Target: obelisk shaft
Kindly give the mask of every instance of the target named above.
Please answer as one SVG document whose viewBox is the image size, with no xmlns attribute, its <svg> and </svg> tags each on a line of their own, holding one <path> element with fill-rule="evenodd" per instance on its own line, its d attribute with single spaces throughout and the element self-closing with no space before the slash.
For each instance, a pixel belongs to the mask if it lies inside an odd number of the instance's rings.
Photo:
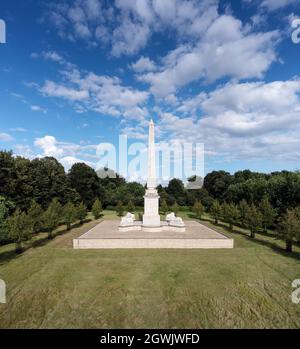
<svg viewBox="0 0 300 349">
<path fill-rule="evenodd" d="M 155 152 L 155 147 L 154 124 L 152 119 L 149 124 L 149 133 L 148 156 L 148 170 L 147 189 L 144 198 L 144 208 L 143 223 L 143 227 L 160 228 L 159 201 L 159 196 L 156 189 L 156 175 Z"/>
<path fill-rule="evenodd" d="M 154 124 L 152 119 L 149 124 L 149 134 L 148 155 L 148 171 L 147 188 L 150 189 L 155 189 L 156 187 L 156 165 L 155 160 L 156 162 L 155 155 L 155 147 Z"/>
</svg>

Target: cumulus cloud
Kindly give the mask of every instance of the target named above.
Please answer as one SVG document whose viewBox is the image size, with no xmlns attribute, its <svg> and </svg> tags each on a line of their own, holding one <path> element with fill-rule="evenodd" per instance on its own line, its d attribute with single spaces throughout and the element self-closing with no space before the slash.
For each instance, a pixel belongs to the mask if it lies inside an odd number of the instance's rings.
<svg viewBox="0 0 300 349">
<path fill-rule="evenodd" d="M 118 77 L 101 75 L 90 72 L 81 72 L 78 68 L 68 69 L 74 66 L 66 61 L 65 69 L 60 71 L 61 79 L 57 82 L 46 80 L 39 90 L 44 96 L 64 99 L 70 102 L 73 106 L 76 112 L 81 113 L 90 110 L 106 115 L 117 117 L 122 116 L 127 119 L 141 120 L 146 117 L 147 113 L 145 105 L 149 97 L 149 92 L 136 89 L 128 86 L 124 86 Z"/>
<path fill-rule="evenodd" d="M 43 152 L 43 156 L 52 156 L 58 158 L 60 158 L 62 156 L 63 152 L 63 150 L 59 145 L 55 137 L 46 135 L 45 137 L 36 139 L 34 143 L 37 147 L 41 148 Z"/>
<path fill-rule="evenodd" d="M 35 139 L 34 145 L 42 151 L 42 153 L 38 154 L 37 157 L 41 157 L 48 156 L 55 157 L 68 171 L 72 166 L 72 165 L 78 162 L 83 162 L 92 167 L 95 167 L 95 162 L 93 162 L 92 159 L 97 159 L 96 154 L 96 145 L 80 145 L 72 143 L 58 141 L 54 136 L 47 135 L 40 138 Z M 31 159 L 33 157 L 32 150 L 27 147 L 20 148 L 19 146 L 15 148 L 17 153 L 26 152 L 26 154 L 30 154 Z M 92 150 L 94 154 L 91 153 Z M 91 160 L 88 160 L 89 157 Z"/>
<path fill-rule="evenodd" d="M 171 52 L 162 60 L 165 63 L 161 71 L 142 74 L 139 79 L 150 84 L 150 89 L 152 93 L 159 97 L 164 97 L 177 91 L 177 89 L 195 80 L 204 79 L 211 82 L 226 77 L 239 79 L 254 78 L 261 78 L 264 73 L 277 58 L 275 51 L 275 43 L 279 39 L 279 35 L 277 31 L 262 33 L 248 33 L 245 29 L 240 21 L 228 15 L 223 15 L 213 22 L 199 43 L 195 46 L 182 45 Z"/>
<path fill-rule="evenodd" d="M 154 71 L 156 68 L 155 64 L 152 60 L 147 57 L 142 56 L 140 59 L 131 65 L 132 70 L 133 70 L 138 73 L 150 71 Z"/>
<path fill-rule="evenodd" d="M 89 166 L 94 167 L 94 164 L 89 161 L 88 161 L 78 158 L 70 156 L 66 156 L 64 157 L 59 159 L 60 162 L 64 167 L 67 172 L 74 164 L 79 163 L 84 163 L 88 165 Z"/>
<path fill-rule="evenodd" d="M 0 141 L 4 142 L 8 142 L 13 140 L 13 138 L 10 134 L 4 133 L 0 133 Z"/>
<path fill-rule="evenodd" d="M 299 116 L 300 106 L 300 79 L 297 79 L 267 83 L 263 82 L 243 83 L 229 83 L 208 94 L 202 93 L 181 103 L 177 110 L 171 113 L 161 110 L 159 126 L 161 133 L 173 139 L 204 142 L 207 151 L 222 156 L 224 160 L 229 159 L 275 159 L 299 159 L 299 151 L 300 141 L 297 135 L 300 131 L 300 120 Z"/>
<path fill-rule="evenodd" d="M 72 3 L 58 4 L 52 1 L 48 6 L 48 10 L 43 21 L 50 21 L 56 28 L 58 33 L 61 37 L 75 42 L 78 39 L 94 45 L 99 43 L 104 44 L 109 44 L 111 47 L 111 52 L 114 56 L 129 55 L 137 53 L 140 49 L 144 48 L 151 37 L 153 33 L 163 31 L 167 28 L 174 31 L 179 38 L 188 36 L 191 37 L 196 37 L 205 31 L 213 19 L 217 18 L 218 14 L 218 0 L 166 0 L 162 1 L 152 0 L 117 0 L 106 5 L 97 0 L 77 0 Z"/>
<path fill-rule="evenodd" d="M 38 112 L 47 113 L 47 109 L 41 107 L 37 105 L 31 105 L 31 107 L 30 107 L 32 111 Z"/>
<path fill-rule="evenodd" d="M 75 101 L 86 99 L 90 96 L 87 90 L 77 90 L 61 85 L 58 84 L 52 81 L 47 80 L 40 90 L 44 95 L 54 97 L 60 97 L 68 100 Z"/>
<path fill-rule="evenodd" d="M 275 10 L 279 9 L 288 5 L 295 4 L 299 1 L 295 0 L 263 0 L 261 6 L 266 8 L 272 11 Z"/>
</svg>

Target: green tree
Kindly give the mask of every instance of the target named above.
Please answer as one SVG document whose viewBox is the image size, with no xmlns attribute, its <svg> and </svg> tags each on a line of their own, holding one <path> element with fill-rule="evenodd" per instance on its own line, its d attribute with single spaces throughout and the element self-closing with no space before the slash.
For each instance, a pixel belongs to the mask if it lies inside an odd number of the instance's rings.
<svg viewBox="0 0 300 349">
<path fill-rule="evenodd" d="M 219 202 L 218 200 L 214 200 L 212 205 L 210 209 L 210 213 L 214 220 L 215 220 L 215 224 L 218 224 L 218 221 L 221 219 L 222 215 L 222 207 Z"/>
<path fill-rule="evenodd" d="M 8 232 L 7 229 L 6 220 L 9 215 L 10 209 L 11 211 L 14 207 L 13 203 L 5 199 L 4 197 L 0 196 L 0 244 L 3 243 L 8 242 L 9 240 Z"/>
<path fill-rule="evenodd" d="M 176 201 L 175 202 L 171 207 L 171 211 L 175 213 L 175 215 L 177 215 L 179 211 L 180 208 Z"/>
<path fill-rule="evenodd" d="M 222 206 L 222 213 L 224 221 L 229 224 L 229 228 L 232 232 L 233 231 L 233 227 L 238 224 L 240 216 L 240 213 L 238 207 L 232 203 L 228 204 L 229 203 L 224 203 Z"/>
<path fill-rule="evenodd" d="M 295 209 L 289 209 L 284 215 L 280 223 L 279 230 L 278 235 L 279 233 L 280 238 L 284 240 L 286 244 L 286 251 L 288 252 L 292 252 L 293 248 L 293 244 L 295 241 L 300 239 L 300 223 L 299 210 Z"/>
<path fill-rule="evenodd" d="M 101 215 L 102 211 L 102 204 L 98 198 L 97 198 L 93 204 L 92 208 L 92 212 L 95 219 L 99 219 Z"/>
<path fill-rule="evenodd" d="M 127 211 L 131 213 L 133 213 L 135 209 L 135 207 L 132 201 L 133 200 L 129 200 L 128 204 L 127 205 Z"/>
<path fill-rule="evenodd" d="M 30 220 L 32 224 L 33 229 L 33 233 L 37 233 L 40 232 L 43 227 L 43 214 L 44 212 L 41 206 L 34 200 L 33 201 L 32 199 L 30 208 L 28 210 L 28 217 Z"/>
<path fill-rule="evenodd" d="M 63 220 L 66 225 L 67 225 L 67 229 L 70 230 L 71 228 L 72 223 L 74 223 L 75 222 L 77 218 L 76 213 L 76 209 L 73 203 L 69 202 L 63 207 L 62 214 Z"/>
<path fill-rule="evenodd" d="M 221 171 L 213 171 L 205 176 L 204 181 L 204 188 L 208 191 L 209 195 L 213 197 L 214 199 L 223 200 L 225 196 L 225 193 L 232 182 L 232 177 L 229 172 Z"/>
<path fill-rule="evenodd" d="M 267 232 L 267 229 L 273 226 L 277 215 L 276 209 L 273 208 L 270 203 L 267 196 L 264 196 L 264 197 L 259 206 L 259 209 L 262 215 L 262 224 L 264 232 Z"/>
<path fill-rule="evenodd" d="M 201 219 L 204 212 L 204 208 L 201 202 L 202 201 L 197 200 L 194 205 L 192 209 L 196 216 L 196 218 Z"/>
<path fill-rule="evenodd" d="M 32 196 L 45 210 L 54 198 L 58 199 L 60 203 L 65 204 L 70 201 L 71 202 L 76 203 L 80 201 L 80 196 L 72 186 L 66 174 L 63 166 L 53 157 L 47 157 L 43 158 L 35 159 L 31 161 L 30 172 L 32 191 Z"/>
<path fill-rule="evenodd" d="M 249 210 L 249 206 L 244 198 L 241 202 L 240 200 L 239 206 L 240 216 L 240 221 L 243 228 L 247 227 L 247 214 Z"/>
<path fill-rule="evenodd" d="M 84 163 L 77 163 L 73 165 L 68 174 L 68 177 L 72 186 L 80 195 L 81 199 L 88 209 L 90 209 L 97 197 L 101 197 L 105 201 L 105 189 L 101 184 L 97 174 L 94 169 L 93 169 Z"/>
<path fill-rule="evenodd" d="M 44 213 L 43 218 L 43 224 L 46 229 L 47 229 L 48 233 L 48 239 L 52 239 L 54 230 L 58 227 L 61 221 L 62 209 L 61 205 L 58 200 L 57 198 L 54 198 Z"/>
<path fill-rule="evenodd" d="M 23 245 L 22 245 L 24 241 L 28 241 L 30 239 L 32 231 L 32 225 L 28 216 L 25 212 L 23 212 L 18 208 L 17 208 L 13 215 L 8 218 L 7 221 L 7 226 L 9 234 L 11 240 L 15 242 L 16 248 L 15 247 L 16 253 L 21 253 L 23 250 Z"/>
<path fill-rule="evenodd" d="M 87 215 L 87 209 L 86 205 L 82 202 L 76 207 L 76 217 L 80 222 L 80 224 L 83 224 L 83 222 L 85 219 Z"/>
<path fill-rule="evenodd" d="M 13 179 L 18 177 L 17 176 L 17 175 L 15 167 L 15 159 L 12 152 L 2 151 L 0 151 L 0 195 L 9 200 L 13 201 L 14 191 L 14 183 Z"/>
<path fill-rule="evenodd" d="M 256 233 L 262 228 L 262 215 L 260 211 L 258 210 L 254 204 L 252 204 L 249 208 L 246 213 L 246 221 L 247 227 L 250 231 L 250 236 L 251 238 L 255 238 Z"/>
<path fill-rule="evenodd" d="M 124 207 L 122 201 L 118 201 L 117 205 L 116 206 L 116 211 L 119 217 L 123 216 L 124 212 Z"/>
<path fill-rule="evenodd" d="M 163 199 L 160 206 L 160 209 L 163 215 L 165 215 L 167 213 L 169 209 L 167 203 L 165 199 Z"/>
<path fill-rule="evenodd" d="M 166 191 L 170 196 L 174 198 L 177 203 L 182 206 L 186 204 L 186 197 L 187 199 L 186 192 L 183 182 L 179 179 L 174 178 L 169 182 L 167 188 L 166 186 Z"/>
</svg>

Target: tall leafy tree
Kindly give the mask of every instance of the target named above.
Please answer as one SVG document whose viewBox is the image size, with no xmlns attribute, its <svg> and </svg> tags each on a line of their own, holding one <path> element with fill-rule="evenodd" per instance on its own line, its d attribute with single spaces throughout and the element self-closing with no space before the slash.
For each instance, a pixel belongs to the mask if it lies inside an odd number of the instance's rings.
<svg viewBox="0 0 300 349">
<path fill-rule="evenodd" d="M 255 238 L 256 235 L 262 227 L 262 215 L 260 211 L 258 210 L 254 204 L 252 204 L 249 208 L 246 213 L 246 218 L 247 226 L 250 231 L 250 236 L 251 238 Z"/>
<path fill-rule="evenodd" d="M 127 205 L 127 211 L 132 213 L 134 211 L 135 207 L 132 201 L 130 199 Z"/>
<path fill-rule="evenodd" d="M 28 210 L 28 217 L 32 223 L 33 233 L 39 233 L 43 226 L 43 214 L 44 212 L 42 207 L 34 200 L 33 201 L 32 199 L 31 204 Z"/>
<path fill-rule="evenodd" d="M 175 213 L 175 215 L 177 215 L 179 211 L 180 208 L 178 204 L 177 203 L 176 201 L 171 207 L 171 211 Z"/>
<path fill-rule="evenodd" d="M 77 163 L 73 165 L 68 174 L 68 177 L 72 186 L 79 194 L 82 200 L 86 207 L 90 209 L 97 197 L 101 197 L 101 198 L 105 199 L 105 190 L 100 183 L 100 179 L 99 179 L 97 174 L 94 169 L 93 169 L 84 163 Z"/>
<path fill-rule="evenodd" d="M 14 196 L 15 191 L 14 186 L 14 181 L 13 181 L 17 176 L 15 165 L 15 160 L 13 156 L 12 152 L 2 151 L 0 151 L 0 195 L 10 200 L 12 200 Z"/>
<path fill-rule="evenodd" d="M 28 216 L 18 208 L 17 208 L 13 215 L 8 218 L 7 223 L 8 230 L 11 240 L 15 242 L 16 248 L 16 253 L 21 253 L 23 250 L 23 242 L 29 240 L 31 236 L 32 230 L 32 225 Z"/>
<path fill-rule="evenodd" d="M 44 157 L 46 158 L 34 159 L 31 163 L 31 170 L 33 193 L 33 197 L 45 210 L 54 198 L 56 198 L 63 204 L 69 202 L 77 203 L 80 198 L 78 194 L 75 189 L 71 187 L 71 184 L 66 175 L 64 168 L 55 158 L 51 157 Z"/>
<path fill-rule="evenodd" d="M 116 211 L 119 217 L 123 216 L 124 212 L 124 207 L 122 201 L 118 201 L 117 205 L 116 206 Z"/>
<path fill-rule="evenodd" d="M 183 182 L 179 179 L 173 178 L 169 183 L 166 189 L 166 191 L 169 195 L 173 197 L 178 204 L 182 206 L 186 204 L 186 190 L 185 190 Z"/>
<path fill-rule="evenodd" d="M 87 208 L 85 204 L 83 203 L 85 202 L 81 202 L 76 208 L 76 217 L 80 222 L 82 225 L 87 215 Z"/>
<path fill-rule="evenodd" d="M 67 229 L 70 230 L 71 228 L 72 223 L 74 223 L 77 219 L 76 213 L 76 209 L 73 203 L 69 202 L 63 207 L 62 216 L 62 218 L 64 222 L 67 226 Z"/>
<path fill-rule="evenodd" d="M 277 214 L 276 209 L 273 208 L 270 203 L 267 196 L 264 196 L 264 197 L 259 206 L 259 209 L 262 215 L 262 224 L 264 232 L 267 232 L 267 229 L 273 226 L 274 225 Z"/>
<path fill-rule="evenodd" d="M 282 220 L 280 224 L 280 228 L 278 233 L 281 238 L 285 241 L 286 245 L 286 251 L 291 253 L 293 249 L 293 245 L 295 241 L 300 239 L 300 211 L 296 209 L 288 209 L 286 213 L 283 216 Z"/>
<path fill-rule="evenodd" d="M 95 219 L 99 219 L 101 215 L 102 211 L 102 204 L 98 198 L 97 198 L 93 204 L 92 208 L 92 212 Z"/>
<path fill-rule="evenodd" d="M 232 232 L 234 225 L 237 225 L 239 221 L 240 215 L 240 213 L 238 207 L 232 203 L 228 204 L 229 203 L 224 203 L 222 206 L 222 213 L 224 221 L 229 224 L 229 227 Z"/>
<path fill-rule="evenodd" d="M 229 172 L 221 171 L 213 171 L 205 176 L 204 181 L 204 188 L 208 191 L 209 195 L 213 197 L 215 199 L 222 200 L 225 198 L 225 194 L 229 186 L 232 182 L 232 177 Z"/>
<path fill-rule="evenodd" d="M 7 228 L 6 219 L 8 218 L 9 214 L 12 210 L 14 208 L 14 204 L 11 202 L 5 199 L 4 197 L 0 196 L 0 246 L 2 243 L 9 242 L 9 237 Z"/>
<path fill-rule="evenodd" d="M 169 209 L 167 203 L 165 199 L 163 199 L 160 206 L 160 210 L 164 216 L 168 211 Z"/>
<path fill-rule="evenodd" d="M 202 201 L 197 200 L 194 205 L 193 208 L 193 212 L 195 213 L 196 217 L 196 218 L 201 219 L 204 212 L 204 207 L 201 202 Z"/>
<path fill-rule="evenodd" d="M 215 224 L 219 224 L 218 223 L 222 216 L 222 207 L 219 202 L 218 200 L 214 200 L 212 205 L 210 209 L 210 213 L 214 220 L 215 220 Z"/>
<path fill-rule="evenodd" d="M 249 206 L 246 200 L 244 199 L 239 203 L 240 219 L 241 224 L 244 229 L 247 225 L 247 215 L 249 210 Z"/>
<path fill-rule="evenodd" d="M 48 233 L 48 238 L 51 239 L 53 238 L 53 233 L 55 229 L 57 229 L 62 219 L 62 208 L 57 198 L 54 198 L 44 213 L 43 218 L 43 224 L 46 229 L 47 229 Z"/>
</svg>

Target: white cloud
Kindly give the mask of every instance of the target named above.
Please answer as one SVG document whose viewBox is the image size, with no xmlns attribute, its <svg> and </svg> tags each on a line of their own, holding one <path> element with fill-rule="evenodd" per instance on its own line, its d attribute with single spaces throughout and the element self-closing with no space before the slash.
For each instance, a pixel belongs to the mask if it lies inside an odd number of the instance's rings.
<svg viewBox="0 0 300 349">
<path fill-rule="evenodd" d="M 72 166 L 72 165 L 78 162 L 83 162 L 92 167 L 95 167 L 95 162 L 87 160 L 87 158 L 91 158 L 97 161 L 96 152 L 96 146 L 90 145 L 77 145 L 77 144 L 58 141 L 54 136 L 47 135 L 40 138 L 35 139 L 34 145 L 42 150 L 42 153 L 37 155 L 37 157 L 41 157 L 48 156 L 55 157 L 68 171 Z M 26 151 L 32 159 L 32 150 L 29 154 L 29 147 L 23 149 L 19 148 L 16 148 L 16 151 L 20 153 L 20 151 Z M 91 153 L 91 149 L 92 150 L 94 154 Z"/>
<path fill-rule="evenodd" d="M 31 159 L 35 158 L 35 155 L 33 151 L 29 145 L 23 144 L 16 144 L 13 148 L 14 154 L 18 155 L 16 156 L 21 156 L 26 158 Z"/>
<path fill-rule="evenodd" d="M 85 0 L 77 0 L 70 4 L 63 5 L 52 2 L 49 6 L 49 10 L 44 17 L 44 21 L 51 21 L 60 36 L 74 42 L 78 39 L 83 40 L 93 45 L 100 43 L 105 44 L 110 44 L 113 56 L 130 55 L 135 54 L 141 49 L 145 47 L 153 33 L 158 32 L 162 32 L 167 29 L 174 31 L 179 38 L 186 37 L 196 37 L 204 33 L 208 26 L 218 15 L 218 0 L 203 0 L 200 2 L 196 0 L 166 0 L 162 1 L 150 0 L 116 0 L 114 4 L 110 3 L 106 6 L 97 0 L 83 1 Z"/>
<path fill-rule="evenodd" d="M 152 93 L 159 97 L 165 97 L 171 93 L 175 93 L 179 88 L 195 80 L 204 79 L 211 82 L 225 77 L 229 77 L 238 79 L 257 78 L 261 78 L 265 72 L 276 59 L 275 46 L 279 37 L 278 32 L 256 33 L 246 33 L 240 21 L 228 15 L 223 15 L 213 22 L 197 45 L 192 47 L 183 45 L 171 52 L 163 59 L 164 65 L 161 71 L 155 73 L 151 72 L 140 76 L 139 79 L 150 84 L 150 89 Z"/>
<path fill-rule="evenodd" d="M 147 57 L 142 56 L 139 60 L 132 64 L 131 67 L 135 72 L 139 73 L 144 72 L 157 70 L 154 62 Z"/>
<path fill-rule="evenodd" d="M 145 47 L 146 44 L 150 36 L 150 31 L 149 27 L 143 24 L 134 22 L 128 18 L 124 18 L 120 26 L 116 28 L 113 32 L 112 39 L 112 55 L 119 57 L 123 54 L 131 55 L 137 53 L 141 48 Z"/>
<path fill-rule="evenodd" d="M 42 52 L 42 54 L 43 58 L 47 60 L 51 60 L 55 62 L 61 63 L 65 62 L 64 58 L 61 55 L 54 51 L 49 51 L 45 52 L 46 51 Z"/>
<path fill-rule="evenodd" d="M 142 120 L 147 115 L 147 111 L 144 106 L 149 97 L 149 93 L 123 85 L 119 78 L 112 76 L 98 75 L 91 72 L 87 73 L 83 72 L 76 68 L 71 70 L 67 69 L 73 64 L 66 63 L 66 69 L 60 71 L 62 77 L 62 81 L 56 82 L 47 80 L 42 87 L 39 87 L 39 91 L 44 95 L 48 97 L 53 97 L 65 99 L 72 103 L 76 112 L 81 113 L 85 112 L 89 110 L 98 112 L 102 114 L 115 117 L 123 116 L 124 118 Z"/>
<path fill-rule="evenodd" d="M 77 90 L 61 85 L 58 84 L 52 81 L 47 80 L 44 85 L 40 88 L 40 90 L 44 95 L 52 97 L 59 97 L 73 101 L 83 100 L 88 98 L 90 96 L 89 95 L 88 91 L 84 90 Z"/>
<path fill-rule="evenodd" d="M 266 8 L 272 11 L 284 7 L 288 5 L 295 4 L 299 1 L 296 0 L 263 0 L 261 6 Z"/>
<path fill-rule="evenodd" d="M 13 140 L 13 137 L 10 135 L 6 133 L 0 133 L 0 141 L 4 142 L 8 142 Z"/>
<path fill-rule="evenodd" d="M 216 154 L 224 160 L 241 159 L 296 160 L 300 160 L 299 152 L 300 140 L 298 136 L 300 132 L 300 79 L 277 81 L 269 83 L 262 82 L 244 83 L 229 83 L 208 94 L 202 93 L 181 103 L 180 107 L 172 113 L 160 110 L 160 120 L 158 127 L 162 135 L 171 139 L 194 142 L 204 142 L 208 153 Z"/>
<path fill-rule="evenodd" d="M 36 139 L 34 143 L 37 147 L 41 148 L 43 152 L 43 156 L 52 156 L 58 158 L 60 158 L 63 154 L 64 151 L 63 150 L 59 145 L 55 137 L 47 135 L 46 137 Z"/>
<path fill-rule="evenodd" d="M 28 130 L 22 127 L 17 127 L 15 128 L 10 128 L 10 131 L 15 132 L 27 132 Z"/>
<path fill-rule="evenodd" d="M 47 110 L 46 109 L 41 107 L 37 105 L 31 105 L 31 107 L 30 107 L 32 111 L 40 112 L 45 113 L 47 113 Z"/>
<path fill-rule="evenodd" d="M 67 156 L 59 159 L 60 162 L 64 167 L 67 172 L 74 164 L 79 163 L 84 163 L 88 165 L 89 166 L 94 167 L 94 164 L 88 161 L 82 160 L 82 159 L 70 156 Z"/>
</svg>

